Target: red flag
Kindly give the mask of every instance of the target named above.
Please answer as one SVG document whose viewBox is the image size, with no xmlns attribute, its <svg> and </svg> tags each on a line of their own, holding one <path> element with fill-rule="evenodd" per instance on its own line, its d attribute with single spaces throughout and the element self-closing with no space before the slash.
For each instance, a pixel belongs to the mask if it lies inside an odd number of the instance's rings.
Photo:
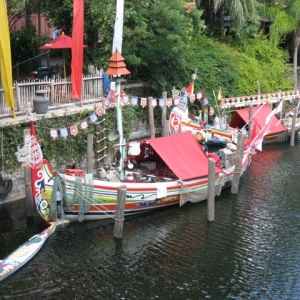
<svg viewBox="0 0 300 300">
<path fill-rule="evenodd" d="M 82 91 L 82 85 L 83 63 L 83 47 L 84 25 L 84 4 L 83 0 L 74 0 L 73 7 L 73 14 L 72 47 L 72 55 L 71 68 L 72 72 L 71 76 L 72 86 L 72 99 L 80 99 L 80 105 L 81 107 Z"/>
<path fill-rule="evenodd" d="M 253 141 L 252 141 L 250 146 L 255 149 L 262 151 L 262 144 L 264 137 L 264 136 L 268 134 L 272 128 L 270 128 L 272 115 L 273 116 L 281 111 L 283 106 L 283 101 L 281 101 L 277 107 L 267 116 L 264 127 L 262 127 L 258 134 L 254 137 Z M 278 124 L 276 124 L 272 127 L 274 127 Z"/>
<path fill-rule="evenodd" d="M 186 89 L 185 93 L 188 95 L 189 94 L 194 94 L 194 82 L 192 82 Z"/>
<path fill-rule="evenodd" d="M 257 130 L 257 126 L 255 122 L 253 123 L 253 127 L 252 127 L 250 136 L 246 141 L 245 145 L 245 149 L 248 149 L 246 150 L 250 149 L 251 144 L 253 141 L 255 137 L 258 133 Z"/>
</svg>

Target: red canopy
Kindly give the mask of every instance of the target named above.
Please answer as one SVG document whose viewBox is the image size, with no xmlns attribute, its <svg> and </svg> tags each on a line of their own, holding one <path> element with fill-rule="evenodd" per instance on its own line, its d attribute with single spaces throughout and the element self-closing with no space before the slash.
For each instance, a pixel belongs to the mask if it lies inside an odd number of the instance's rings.
<svg viewBox="0 0 300 300">
<path fill-rule="evenodd" d="M 163 137 L 152 139 L 146 140 L 151 146 L 155 151 L 163 160 L 177 177 L 182 180 L 187 180 L 207 176 L 208 174 L 208 158 L 204 152 L 201 146 L 196 139 L 192 134 L 193 133 L 187 132 L 189 133 L 182 133 L 170 136 Z M 216 165 L 216 173 L 220 173 L 223 171 L 218 167 Z"/>
<path fill-rule="evenodd" d="M 257 106 L 253 107 L 253 119 L 254 121 L 257 125 L 257 131 L 259 132 L 261 128 L 265 125 L 265 123 L 267 116 L 271 113 L 272 109 L 270 108 L 269 104 L 265 104 L 262 106 Z M 230 126 L 234 128 L 242 128 L 248 121 L 249 123 L 249 108 L 243 108 L 245 109 L 240 109 L 235 111 L 229 125 Z M 286 128 L 279 120 L 276 116 L 272 116 L 270 125 L 271 131 L 267 134 L 272 134 L 281 132 L 286 130 Z"/>
<path fill-rule="evenodd" d="M 63 34 L 59 36 L 54 40 L 52 40 L 47 43 L 39 48 L 40 49 L 71 49 L 72 47 L 72 38 L 69 36 Z M 88 46 L 84 45 L 83 45 L 84 48 Z"/>
</svg>

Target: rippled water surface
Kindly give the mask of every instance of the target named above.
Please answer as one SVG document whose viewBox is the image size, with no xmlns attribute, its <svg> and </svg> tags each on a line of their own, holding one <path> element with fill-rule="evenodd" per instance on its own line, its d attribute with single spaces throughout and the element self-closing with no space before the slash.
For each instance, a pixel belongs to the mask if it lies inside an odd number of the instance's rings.
<svg viewBox="0 0 300 300">
<path fill-rule="evenodd" d="M 216 197 L 215 214 L 215 222 L 207 223 L 206 202 L 175 207 L 126 219 L 121 240 L 113 239 L 114 221 L 107 221 L 74 223 L 57 229 L 37 255 L 28 264 L 15 274 L 0 283 L 0 299 L 250 299 L 300 299 L 300 143 L 297 139 L 295 147 L 284 144 L 266 145 L 262 151 L 254 157 L 251 167 L 241 179 L 238 195 L 231 195 L 230 189 L 225 190 L 220 197 Z M 4 257 L 33 235 L 43 230 L 47 226 L 37 217 L 33 219 L 26 219 L 24 200 L 0 205 L 0 257 Z"/>
</svg>

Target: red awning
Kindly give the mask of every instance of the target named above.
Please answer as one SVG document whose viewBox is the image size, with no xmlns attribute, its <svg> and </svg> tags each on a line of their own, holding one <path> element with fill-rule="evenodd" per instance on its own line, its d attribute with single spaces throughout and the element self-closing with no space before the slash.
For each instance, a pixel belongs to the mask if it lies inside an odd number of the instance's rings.
<svg viewBox="0 0 300 300">
<path fill-rule="evenodd" d="M 258 132 L 265 124 L 265 123 L 267 116 L 271 113 L 272 109 L 270 108 L 269 104 L 265 104 L 262 106 L 257 106 L 253 107 L 253 119 L 255 123 L 256 123 L 258 127 Z M 229 125 L 230 126 L 234 128 L 242 128 L 249 120 L 249 108 L 245 108 L 243 109 L 239 109 L 235 111 Z M 268 134 L 272 134 L 281 132 L 286 130 L 286 128 L 279 120 L 276 116 L 271 117 L 271 122 L 270 126 L 271 130 Z"/>
<path fill-rule="evenodd" d="M 163 137 L 152 139 L 146 140 L 172 171 L 178 178 L 182 180 L 187 180 L 207 176 L 208 174 L 208 158 L 204 152 L 201 146 L 193 135 L 189 132 L 190 133 L 182 133 L 170 136 Z M 216 173 L 223 172 L 220 168 L 216 166 Z"/>
</svg>

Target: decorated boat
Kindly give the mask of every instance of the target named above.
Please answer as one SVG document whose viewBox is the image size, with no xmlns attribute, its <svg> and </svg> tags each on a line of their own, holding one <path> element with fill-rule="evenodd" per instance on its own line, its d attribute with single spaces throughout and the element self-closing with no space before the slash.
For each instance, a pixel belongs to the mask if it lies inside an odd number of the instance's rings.
<svg viewBox="0 0 300 300">
<path fill-rule="evenodd" d="M 253 115 L 252 119 L 254 124 L 256 124 L 256 130 L 261 130 L 265 126 L 268 116 L 271 116 L 269 125 L 270 125 L 268 132 L 264 137 L 262 142 L 265 144 L 267 143 L 280 142 L 287 141 L 291 137 L 292 131 L 292 116 L 290 113 L 281 120 L 278 119 L 275 114 L 272 114 L 272 110 L 269 104 L 262 104 L 264 105 L 253 106 Z M 241 130 L 248 137 L 248 127 L 250 122 L 249 111 L 249 107 L 235 110 L 229 123 L 226 127 L 221 124 L 220 118 L 216 117 L 217 121 L 212 125 L 207 125 L 206 127 L 207 131 L 213 138 L 217 138 L 226 142 L 229 142 L 235 139 L 236 134 Z M 300 119 L 299 116 L 296 120 L 295 129 L 295 133 L 298 133 L 300 130 Z"/>
<path fill-rule="evenodd" d="M 118 190 L 122 187 L 126 186 L 125 216 L 148 212 L 173 205 L 182 205 L 186 202 L 199 202 L 208 198 L 208 170 L 209 158 L 191 133 L 182 133 L 175 135 L 144 140 L 142 141 L 125 143 L 126 157 L 123 162 L 124 168 L 123 178 L 120 168 L 120 161 L 116 161 L 109 164 L 105 164 L 103 168 L 98 169 L 92 174 L 86 174 L 83 170 L 75 169 L 66 169 L 64 173 L 55 173 L 52 169 L 50 163 L 44 159 L 41 163 L 31 164 L 31 177 L 33 197 L 37 209 L 41 215 L 47 222 L 59 219 L 70 221 L 94 220 L 110 218 L 114 218 L 116 213 L 118 196 Z M 214 180 L 215 190 L 215 195 L 219 195 L 222 188 L 231 184 L 234 173 L 234 162 L 233 153 L 224 153 L 223 158 L 214 157 L 216 164 Z M 31 126 L 31 138 L 35 154 L 41 151 L 35 138 L 35 131 L 32 121 Z M 247 169 L 251 160 L 247 152 L 242 163 L 241 174 Z M 35 155 L 36 158 L 42 155 Z"/>
<path fill-rule="evenodd" d="M 52 223 L 49 227 L 40 233 L 32 237 L 26 242 L 13 252 L 1 261 L 0 262 L 0 282 L 6 278 L 14 273 L 22 267 L 35 256 L 45 243 L 50 236 L 56 229 L 56 224 Z"/>
<path fill-rule="evenodd" d="M 63 172 L 54 172 L 49 161 L 43 159 L 43 155 L 35 133 L 33 122 L 31 122 L 31 133 L 24 139 L 27 143 L 24 148 L 19 150 L 18 159 L 31 167 L 31 181 L 33 197 L 36 207 L 42 217 L 48 222 L 59 219 L 67 221 L 100 220 L 99 219 L 115 218 L 119 193 L 120 189 L 126 189 L 124 212 L 125 216 L 153 211 L 160 208 L 164 208 L 174 205 L 182 205 L 186 202 L 199 202 L 208 199 L 208 182 L 209 158 L 191 132 L 127 143 L 123 137 L 121 94 L 120 84 L 123 80 L 122 76 L 130 74 L 121 55 L 123 22 L 123 1 L 117 1 L 114 38 L 113 43 L 113 52 L 106 74 L 112 76 L 115 83 L 114 90 L 116 97 L 117 126 L 115 144 L 118 153 L 112 161 L 104 163 L 92 173 L 86 174 L 82 169 L 67 169 Z M 216 161 L 215 172 L 210 186 L 214 186 L 215 195 L 219 195 L 223 187 L 230 185 L 234 175 L 234 164 L 233 153 L 224 152 L 223 158 L 214 157 Z M 242 163 L 241 174 L 247 169 L 251 160 L 249 155 L 246 151 Z M 100 106 L 96 110 L 98 116 L 103 115 L 97 111 L 102 111 Z M 80 46 L 82 46 L 83 35 L 80 40 Z"/>
</svg>

